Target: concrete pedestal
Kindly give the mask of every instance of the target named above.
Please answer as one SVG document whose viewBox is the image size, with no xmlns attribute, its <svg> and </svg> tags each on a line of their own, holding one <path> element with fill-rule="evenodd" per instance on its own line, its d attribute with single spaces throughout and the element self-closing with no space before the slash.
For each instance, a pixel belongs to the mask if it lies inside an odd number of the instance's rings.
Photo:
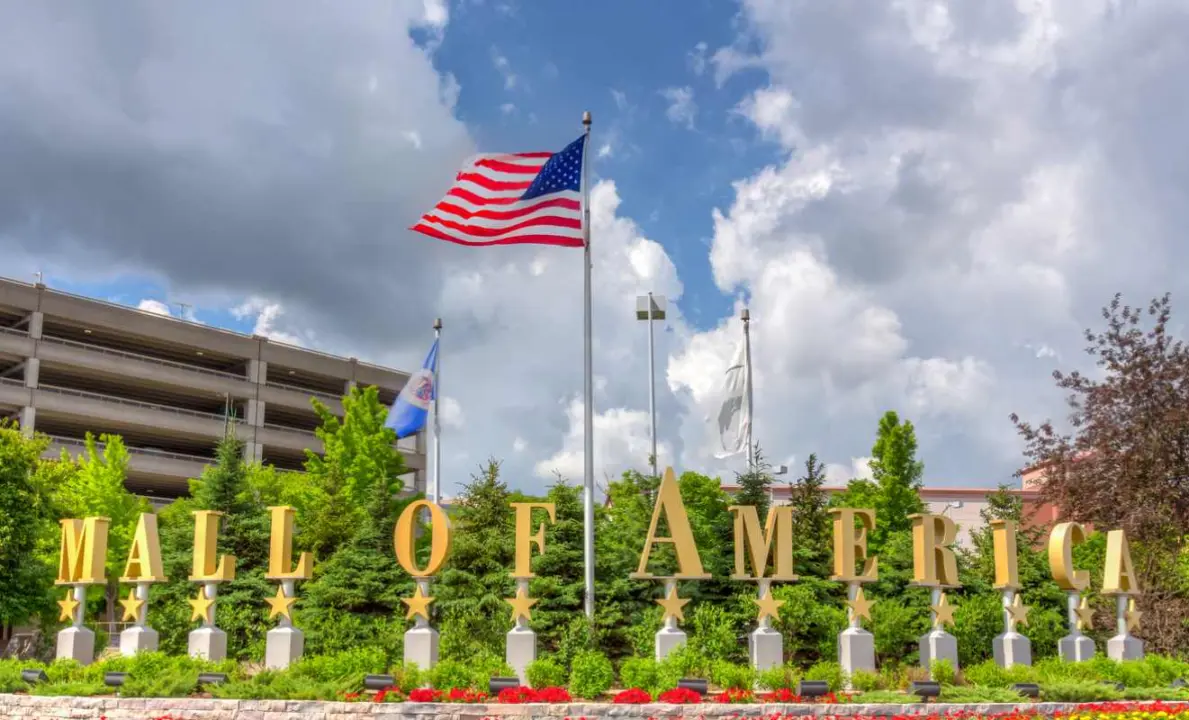
<svg viewBox="0 0 1189 720">
<path fill-rule="evenodd" d="M 290 625 L 282 625 L 267 632 L 265 662 L 266 668 L 270 670 L 280 670 L 285 669 L 302 657 L 304 648 L 304 635 L 301 630 Z"/>
<path fill-rule="evenodd" d="M 1096 653 L 1095 642 L 1089 637 L 1079 633 L 1067 635 L 1059 640 L 1059 655 L 1064 662 L 1082 662 L 1092 659 Z"/>
<path fill-rule="evenodd" d="M 216 627 L 202 627 L 191 632 L 188 638 L 188 653 L 191 657 L 216 662 L 226 659 L 227 637 L 225 632 Z"/>
<path fill-rule="evenodd" d="M 1107 655 L 1110 659 L 1118 661 L 1144 659 L 1143 641 L 1130 635 L 1130 629 L 1128 621 L 1129 614 L 1130 598 L 1127 594 L 1117 594 L 1116 599 L 1116 620 L 1117 634 L 1107 641 Z"/>
<path fill-rule="evenodd" d="M 119 642 L 120 653 L 124 656 L 133 656 L 141 652 L 154 652 L 158 650 L 158 632 L 148 626 L 133 626 L 121 632 Z"/>
<path fill-rule="evenodd" d="M 770 627 L 759 627 L 749 635 L 749 650 L 751 665 L 758 670 L 765 670 L 783 665 L 783 639 L 781 633 Z"/>
<path fill-rule="evenodd" d="M 959 669 L 957 641 L 954 636 L 943 630 L 935 629 L 920 638 L 919 647 L 919 654 L 921 666 L 927 670 L 931 669 L 932 663 L 939 660 L 948 660 L 955 672 Z"/>
<path fill-rule="evenodd" d="M 405 632 L 404 639 L 404 663 L 415 663 L 422 670 L 432 669 L 438 661 L 439 653 L 439 632 L 419 618 L 417 625 Z"/>
<path fill-rule="evenodd" d="M 1128 634 L 1119 634 L 1107 640 L 1107 655 L 1110 659 L 1118 661 L 1129 660 L 1139 660 L 1144 658 L 1143 641 Z"/>
<path fill-rule="evenodd" d="M 681 646 L 685 645 L 687 638 L 686 634 L 679 628 L 675 627 L 664 627 L 655 634 L 655 656 L 657 661 L 664 660 L 668 655 Z"/>
<path fill-rule="evenodd" d="M 1015 665 L 1023 665 L 1028 666 L 1032 665 L 1031 650 L 1031 644 L 1029 638 L 1015 631 L 1011 631 L 996 636 L 993 641 L 993 654 L 996 664 L 1004 668 L 1009 668 Z"/>
<path fill-rule="evenodd" d="M 537 637 L 535 632 L 527 626 L 517 626 L 506 634 L 506 662 L 514 671 L 522 685 L 528 686 L 526 671 L 529 664 L 537 659 Z"/>
<path fill-rule="evenodd" d="M 861 628 L 851 627 L 838 634 L 838 652 L 839 662 L 844 675 L 848 676 L 856 671 L 876 672 L 874 640 L 873 634 Z"/>
<path fill-rule="evenodd" d="M 73 660 L 83 665 L 87 665 L 94 661 L 95 633 L 88 628 L 80 626 L 73 626 L 64 629 L 58 633 L 55 658 L 59 660 Z"/>
</svg>

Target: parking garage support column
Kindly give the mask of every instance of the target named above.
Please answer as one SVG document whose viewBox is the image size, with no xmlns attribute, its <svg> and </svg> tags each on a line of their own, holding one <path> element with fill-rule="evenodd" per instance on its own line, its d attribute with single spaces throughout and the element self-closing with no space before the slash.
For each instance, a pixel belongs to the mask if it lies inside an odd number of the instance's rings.
<svg viewBox="0 0 1189 720">
<path fill-rule="evenodd" d="M 40 340 L 42 336 L 44 317 L 42 312 L 35 311 L 30 314 L 29 323 L 29 336 L 34 340 Z"/>
<path fill-rule="evenodd" d="M 43 314 L 39 311 L 35 311 L 30 314 L 29 321 L 29 336 L 34 342 L 34 357 L 26 357 L 23 366 L 23 378 L 25 387 L 31 391 L 38 387 L 39 378 L 40 360 L 36 357 L 38 342 L 42 336 L 43 322 Z M 31 404 L 21 409 L 19 417 L 19 424 L 23 433 L 27 436 L 32 436 L 35 428 L 36 408 Z M 32 403 L 32 392 L 30 392 L 30 403 Z"/>
<path fill-rule="evenodd" d="M 246 462 L 262 462 L 263 445 L 257 441 L 257 429 L 263 425 L 265 412 L 265 402 L 259 399 L 259 387 L 267 383 L 267 362 L 255 359 L 249 359 L 247 366 L 247 379 L 256 386 L 255 397 L 248 397 L 246 404 L 245 420 L 250 429 L 247 434 L 244 451 Z"/>
</svg>

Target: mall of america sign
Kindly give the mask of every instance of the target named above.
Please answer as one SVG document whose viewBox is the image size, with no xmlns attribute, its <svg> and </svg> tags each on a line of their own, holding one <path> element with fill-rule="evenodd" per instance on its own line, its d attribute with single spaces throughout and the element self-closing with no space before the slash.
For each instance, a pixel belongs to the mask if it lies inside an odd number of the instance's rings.
<svg viewBox="0 0 1189 720">
<path fill-rule="evenodd" d="M 755 506 L 730 506 L 734 521 L 734 580 L 756 583 L 757 622 L 749 637 L 751 662 L 761 670 L 783 663 L 783 637 L 772 625 L 784 602 L 771 595 L 772 583 L 797 581 L 793 568 L 793 519 L 791 506 L 772 507 L 762 525 Z M 655 652 L 660 660 L 687 640 L 680 626 L 688 599 L 678 596 L 678 582 L 707 579 L 672 468 L 662 477 L 638 568 L 631 578 L 662 583 L 663 627 L 656 633 Z M 431 624 L 431 582 L 449 557 L 452 530 L 445 511 L 430 500 L 417 500 L 405 508 L 394 528 L 395 559 L 414 580 L 413 596 L 403 599 L 412 625 L 405 635 L 404 659 L 427 669 L 437 662 L 438 634 Z M 833 573 L 829 579 L 846 585 L 848 625 L 838 636 L 839 659 L 844 671 L 875 671 L 874 637 L 862 624 L 870 620 L 873 601 L 865 597 L 863 585 L 878 579 L 878 559 L 867 552 L 867 538 L 878 520 L 871 509 L 837 508 L 833 510 Z M 960 586 L 954 549 L 958 528 L 945 515 L 911 515 L 913 534 L 913 585 L 929 590 L 931 630 L 920 638 L 920 659 L 925 668 L 943 658 L 958 667 L 957 639 L 945 629 L 953 623 L 954 607 L 946 591 Z M 62 520 L 60 562 L 56 584 L 69 587 L 61 605 L 61 620 L 72 623 L 57 636 L 57 656 L 87 663 L 94 659 L 94 633 L 84 625 L 86 587 L 104 583 L 109 520 L 101 517 Z M 312 577 L 313 557 L 307 552 L 293 559 L 294 508 L 272 506 L 268 579 L 278 582 L 276 594 L 267 600 L 269 618 L 280 618 L 267 637 L 265 662 L 269 668 L 284 668 L 303 655 L 303 635 L 291 620 L 298 582 Z M 226 633 L 217 627 L 215 610 L 220 585 L 236 578 L 236 557 L 217 554 L 220 512 L 195 510 L 191 581 L 197 585 L 190 618 L 201 625 L 189 634 L 189 654 L 217 661 L 226 655 Z M 511 576 L 516 582 L 506 649 L 507 661 L 523 679 L 526 666 L 536 657 L 537 639 L 531 627 L 531 608 L 538 600 L 529 596 L 532 553 L 544 552 L 546 524 L 556 520 L 552 502 L 514 502 L 515 554 Z M 141 514 L 120 582 L 133 586 L 122 604 L 124 620 L 133 624 L 119 635 L 122 654 L 157 649 L 158 636 L 148 623 L 149 587 L 164 580 L 155 514 Z M 1062 658 L 1079 662 L 1095 655 L 1095 642 L 1085 635 L 1093 616 L 1082 593 L 1090 583 L 1090 573 L 1074 567 L 1071 549 L 1086 537 L 1082 526 L 1067 521 L 1053 527 L 1047 543 L 1053 579 L 1068 593 L 1069 633 L 1058 642 Z M 1031 644 L 1018 627 L 1027 624 L 1028 607 L 1022 604 L 1017 566 L 1017 528 L 1011 520 L 992 521 L 996 589 L 1002 592 L 1005 629 L 993 641 L 994 658 L 1002 666 L 1031 663 Z M 1102 594 L 1116 596 L 1117 634 L 1107 642 L 1107 655 L 1118 660 L 1143 657 L 1143 642 L 1130 634 L 1141 619 L 1133 598 L 1140 592 L 1123 530 L 1108 531 Z M 649 562 L 658 543 L 671 545 L 677 572 L 664 576 L 649 572 Z M 414 549 L 419 517 L 427 513 L 429 517 L 429 558 L 419 565 Z M 657 535 L 663 518 L 668 536 Z"/>
</svg>

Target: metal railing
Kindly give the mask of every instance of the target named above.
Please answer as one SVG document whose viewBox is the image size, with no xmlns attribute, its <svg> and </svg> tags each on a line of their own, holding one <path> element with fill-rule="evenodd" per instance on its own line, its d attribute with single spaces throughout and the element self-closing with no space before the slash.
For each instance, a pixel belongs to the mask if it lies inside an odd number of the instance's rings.
<svg viewBox="0 0 1189 720">
<path fill-rule="evenodd" d="M 47 390 L 54 393 L 75 396 L 124 405 L 162 411 L 182 415 L 187 415 L 210 420 L 224 420 L 225 416 L 221 413 L 213 413 L 135 400 L 99 393 L 51 385 L 40 384 L 37 390 Z M 236 418 L 230 418 L 236 423 L 245 424 L 243 420 Z"/>
<path fill-rule="evenodd" d="M 27 338 L 29 334 L 28 330 L 22 330 L 15 328 L 0 326 L 0 333 L 19 336 Z"/>
<path fill-rule="evenodd" d="M 0 384 L 11 385 L 19 386 L 23 388 L 26 387 L 23 379 L 20 380 L 6 377 L 0 377 Z"/>
<path fill-rule="evenodd" d="M 217 327 L 185 318 L 172 315 L 164 315 L 139 309 L 131 306 L 69 292 L 54 288 L 46 287 L 45 292 L 98 304 L 120 310 L 137 313 L 144 316 L 158 318 L 182 323 L 206 330 L 237 337 L 251 339 L 253 336 Z"/>
<path fill-rule="evenodd" d="M 311 430 L 306 430 L 298 428 L 270 423 L 264 422 L 261 427 L 299 435 L 305 438 L 314 437 L 315 433 Z"/>
<path fill-rule="evenodd" d="M 265 384 L 267 386 L 300 393 L 309 396 L 341 403 L 342 396 L 327 392 L 313 390 L 306 388 L 273 381 L 267 380 Z"/>
<path fill-rule="evenodd" d="M 56 344 L 79 348 L 84 350 L 171 367 L 187 371 L 191 371 L 223 378 L 236 380 L 248 383 L 248 378 L 243 375 L 204 367 L 182 362 L 149 356 L 134 352 L 114 349 L 99 345 L 53 336 L 42 336 L 42 343 Z"/>
<path fill-rule="evenodd" d="M 174 452 L 157 449 L 125 445 L 126 450 L 132 455 L 146 455 L 171 459 L 208 464 L 214 463 L 215 459 L 211 457 Z M 67 445 L 85 448 L 86 444 L 85 440 L 57 435 L 46 435 L 52 442 L 59 445 Z M 101 449 L 106 445 L 97 439 L 94 446 Z"/>
</svg>

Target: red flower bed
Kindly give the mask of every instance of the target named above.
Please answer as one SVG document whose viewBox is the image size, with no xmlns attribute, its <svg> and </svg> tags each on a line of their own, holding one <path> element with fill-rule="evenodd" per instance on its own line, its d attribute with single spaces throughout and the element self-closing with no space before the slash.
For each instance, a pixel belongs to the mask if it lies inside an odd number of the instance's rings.
<svg viewBox="0 0 1189 720">
<path fill-rule="evenodd" d="M 701 703 L 703 699 L 701 694 L 693 690 L 685 688 L 675 688 L 661 693 L 657 698 L 658 702 L 674 704 L 694 704 Z"/>
<path fill-rule="evenodd" d="M 809 703 L 838 704 L 839 700 L 833 692 L 816 698 L 806 698 L 798 695 L 788 688 L 783 688 L 778 690 L 766 693 L 760 695 L 760 701 L 767 703 L 782 703 L 786 704 Z"/>
<path fill-rule="evenodd" d="M 443 695 L 442 691 L 430 688 L 421 688 L 413 690 L 409 694 L 407 699 L 411 702 L 441 702 Z"/>
<path fill-rule="evenodd" d="M 652 701 L 651 695 L 645 690 L 638 688 L 632 688 L 622 691 L 613 697 L 612 703 L 617 704 L 644 704 Z"/>
<path fill-rule="evenodd" d="M 488 697 L 486 693 L 464 688 L 452 688 L 448 693 L 445 702 L 471 704 L 486 702 Z"/>
<path fill-rule="evenodd" d="M 567 703 L 572 701 L 571 695 L 565 688 L 559 687 L 546 687 L 537 691 L 538 702 L 549 703 Z"/>
<path fill-rule="evenodd" d="M 727 703 L 731 704 L 750 703 L 755 703 L 755 696 L 753 692 L 749 690 L 735 688 L 726 690 L 713 697 L 713 701 L 717 703 Z"/>
</svg>

